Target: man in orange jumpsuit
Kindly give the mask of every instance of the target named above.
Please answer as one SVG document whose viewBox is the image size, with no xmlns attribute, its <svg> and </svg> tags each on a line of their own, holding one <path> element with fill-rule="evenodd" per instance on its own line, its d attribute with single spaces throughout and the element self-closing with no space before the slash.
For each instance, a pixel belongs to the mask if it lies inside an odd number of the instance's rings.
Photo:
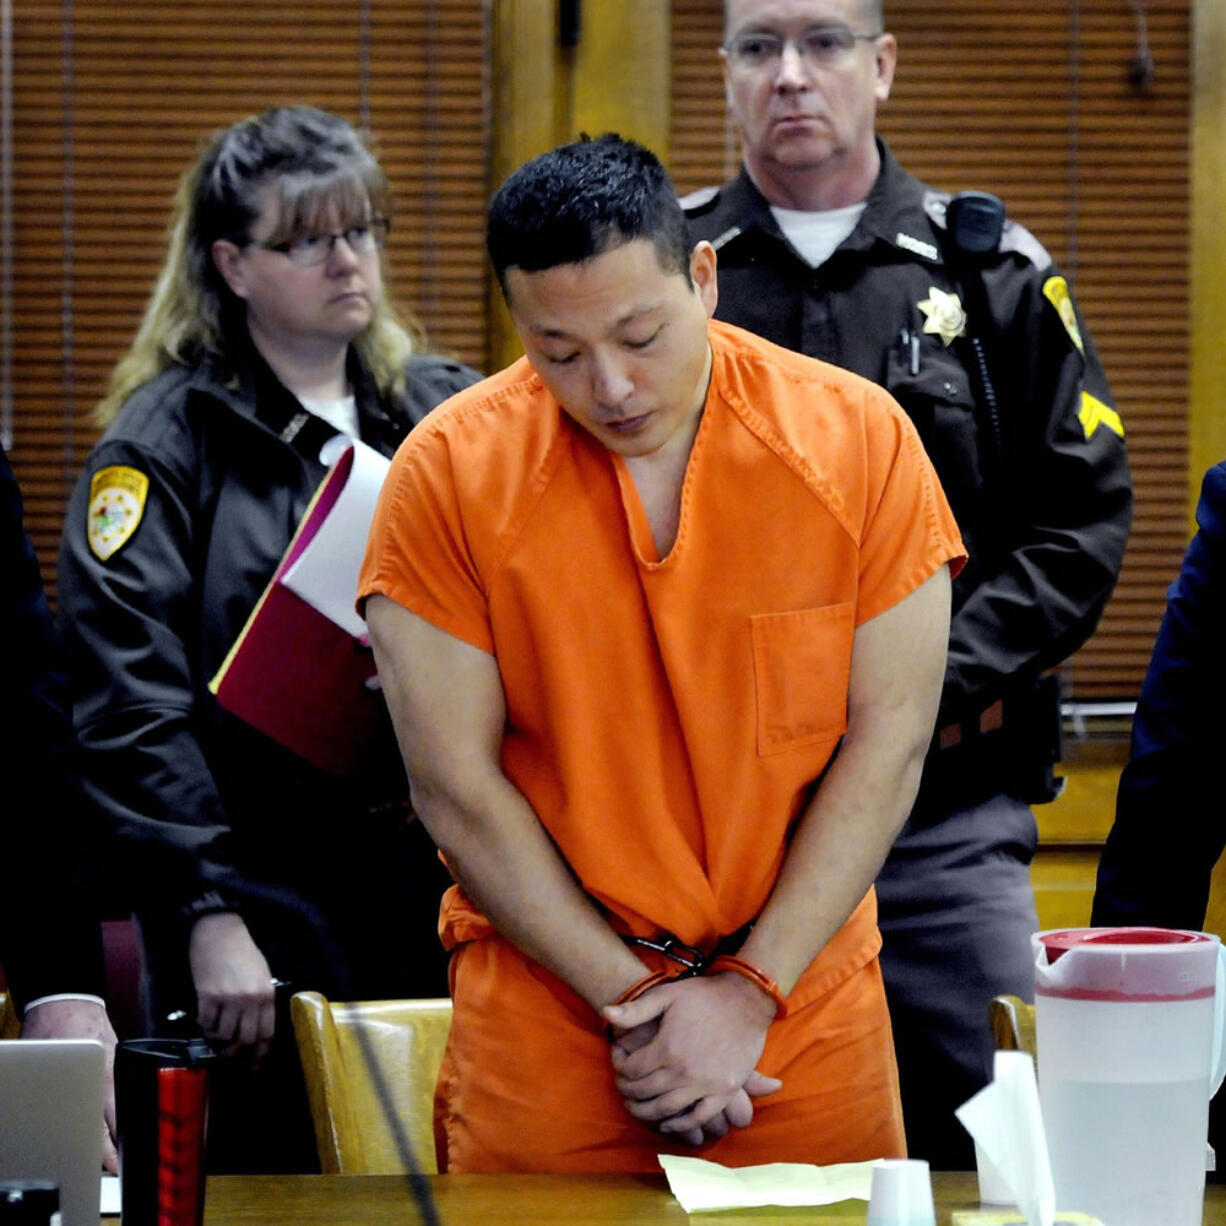
<svg viewBox="0 0 1226 1226">
<path fill-rule="evenodd" d="M 683 218 L 660 163 L 642 147 L 610 136 L 566 146 L 529 163 L 508 180 L 491 205 L 488 246 L 528 357 L 447 402 L 399 452 L 385 486 L 359 588 L 418 809 L 459 883 L 443 904 L 455 1013 L 436 1103 L 441 1166 L 448 1170 L 656 1170 L 656 1153 L 687 1149 L 735 1166 L 775 1160 L 833 1162 L 901 1154 L 903 1142 L 889 1024 L 878 969 L 873 878 L 913 799 L 939 696 L 949 612 L 949 564 L 961 565 L 961 543 L 937 481 L 905 414 L 873 384 L 709 320 L 716 301 L 715 254 L 706 242 L 689 251 Z"/>
</svg>

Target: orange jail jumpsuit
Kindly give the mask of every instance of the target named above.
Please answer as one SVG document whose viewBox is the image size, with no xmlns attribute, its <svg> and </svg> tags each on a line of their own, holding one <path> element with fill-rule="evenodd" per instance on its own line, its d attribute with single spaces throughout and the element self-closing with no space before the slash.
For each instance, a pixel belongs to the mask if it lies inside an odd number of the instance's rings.
<svg viewBox="0 0 1226 1226">
<path fill-rule="evenodd" d="M 501 762 L 584 887 L 619 932 L 651 937 L 665 931 L 707 951 L 760 913 L 777 878 L 794 820 L 844 732 L 852 639 L 856 626 L 895 604 L 948 562 L 960 564 L 962 543 L 939 485 L 909 420 L 884 392 L 864 380 L 712 321 L 713 374 L 683 483 L 679 532 L 668 556 L 660 557 L 625 463 L 568 419 L 525 360 L 457 395 L 416 429 L 394 459 L 372 530 L 358 594 L 383 593 L 438 628 L 497 657 L 508 708 Z M 659 1151 L 694 1153 L 630 1118 L 614 1088 L 608 1040 L 599 1016 L 563 983 L 517 951 L 454 886 L 444 899 L 440 927 L 452 957 L 454 1017 L 435 1107 L 441 1162 L 451 1171 L 649 1171 Z M 778 1094 L 756 1100 L 754 1123 L 696 1151 L 730 1166 L 780 1160 L 828 1163 L 904 1153 L 889 1021 L 876 961 L 880 941 L 871 890 L 797 983 L 786 1018 L 771 1024 L 759 1070 L 784 1082 Z"/>
</svg>

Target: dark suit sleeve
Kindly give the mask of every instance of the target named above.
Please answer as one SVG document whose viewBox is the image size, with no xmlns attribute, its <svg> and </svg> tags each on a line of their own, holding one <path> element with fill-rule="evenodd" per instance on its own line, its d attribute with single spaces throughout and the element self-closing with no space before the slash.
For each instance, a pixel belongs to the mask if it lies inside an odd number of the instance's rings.
<svg viewBox="0 0 1226 1226">
<path fill-rule="evenodd" d="M 0 824 L 5 871 L 0 878 L 0 960 L 17 1004 L 58 992 L 104 993 L 100 931 L 88 868 L 92 858 L 72 770 L 72 732 L 66 709 L 66 684 L 60 654 L 33 549 L 23 529 L 21 493 L 6 456 L 0 448 L 0 554 L 3 576 L 0 588 L 0 639 L 6 646 L 6 665 L 0 672 L 6 731 L 3 741 L 6 797 Z"/>
<path fill-rule="evenodd" d="M 1212 870 L 1226 843 L 1226 820 L 1222 817 L 1220 763 L 1226 747 L 1226 719 L 1222 706 L 1226 691 L 1226 464 L 1219 464 L 1206 473 L 1197 514 L 1198 531 L 1187 551 L 1178 577 L 1172 587 L 1134 719 L 1130 760 L 1121 777 L 1115 821 L 1100 861 L 1092 918 L 1094 925 L 1142 924 L 1197 929 L 1204 923 Z"/>
</svg>

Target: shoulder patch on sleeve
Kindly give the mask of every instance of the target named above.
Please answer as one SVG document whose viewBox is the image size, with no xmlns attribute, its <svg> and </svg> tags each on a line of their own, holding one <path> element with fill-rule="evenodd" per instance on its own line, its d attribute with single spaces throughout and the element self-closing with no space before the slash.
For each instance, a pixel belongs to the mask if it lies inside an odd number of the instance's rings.
<svg viewBox="0 0 1226 1226">
<path fill-rule="evenodd" d="M 1087 442 L 1101 425 L 1105 427 L 1122 438 L 1126 435 L 1121 417 L 1118 412 L 1083 389 L 1078 414 Z"/>
<path fill-rule="evenodd" d="M 102 561 L 108 560 L 133 535 L 143 516 L 149 485 L 148 476 L 129 466 L 117 465 L 102 468 L 92 476 L 87 516 L 87 538 L 91 551 Z"/>
<path fill-rule="evenodd" d="M 1079 351 L 1084 352 L 1084 346 L 1067 282 L 1063 276 L 1055 275 L 1048 278 L 1043 285 L 1043 294 L 1056 310 L 1070 338 Z"/>
<path fill-rule="evenodd" d="M 719 196 L 722 187 L 717 185 L 698 189 L 679 198 L 679 202 L 683 210 L 689 215 L 713 203 Z"/>
</svg>

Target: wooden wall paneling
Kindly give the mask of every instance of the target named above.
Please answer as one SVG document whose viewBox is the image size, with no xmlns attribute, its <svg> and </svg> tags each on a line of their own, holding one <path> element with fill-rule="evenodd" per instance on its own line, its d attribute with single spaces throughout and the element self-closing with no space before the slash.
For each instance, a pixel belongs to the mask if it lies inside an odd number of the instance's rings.
<svg viewBox="0 0 1226 1226">
<path fill-rule="evenodd" d="M 557 144 L 566 119 L 565 67 L 558 41 L 558 0 L 493 0 L 493 112 L 495 119 L 491 151 L 491 170 L 488 196 L 520 165 Z M 488 371 L 498 370 L 520 356 L 522 351 L 496 281 L 489 276 L 489 308 Z"/>
<path fill-rule="evenodd" d="M 1187 514 L 1191 532 L 1202 472 L 1226 457 L 1226 226 L 1222 223 L 1226 213 L 1226 5 L 1220 0 L 1196 0 L 1194 16 L 1194 108 L 1191 127 L 1193 162 L 1191 281 L 1192 321 L 1190 351 L 1190 433 Z"/>
<path fill-rule="evenodd" d="M 735 174 L 739 163 L 739 144 L 736 131 L 727 114 L 718 50 L 722 37 L 722 5 L 706 0 L 672 0 L 672 70 L 670 114 L 669 168 L 680 193 L 723 182 Z"/>
<path fill-rule="evenodd" d="M 586 3 L 583 7 L 582 30 L 574 61 L 571 133 L 577 135 L 584 130 L 592 135 L 613 131 L 644 144 L 667 162 L 670 132 L 669 111 L 670 98 L 671 30 L 668 7 L 655 0 L 622 0 L 617 4 Z"/>
<path fill-rule="evenodd" d="M 495 112 L 506 129 L 496 128 L 491 189 L 528 158 L 587 132 L 594 136 L 610 130 L 639 141 L 666 157 L 669 134 L 670 25 L 667 6 L 652 0 L 621 0 L 616 4 L 578 1 L 573 10 L 578 15 L 577 42 L 566 48 L 559 44 L 559 0 L 494 0 L 495 52 Z M 490 369 L 502 367 L 523 353 L 496 285 L 491 287 Z"/>
<path fill-rule="evenodd" d="M 1195 0 L 1192 50 L 1194 69 L 1193 107 L 1190 126 L 1192 147 L 1191 259 L 1190 432 L 1188 455 L 1187 514 L 1190 535 L 1194 529 L 1194 514 L 1204 470 L 1226 458 L 1226 277 L 1226 228 L 1222 220 L 1226 213 L 1226 6 L 1219 0 Z M 1226 936 L 1226 857 L 1219 859 L 1213 873 L 1204 930 Z"/>
<path fill-rule="evenodd" d="M 1089 925 L 1100 847 L 1096 846 L 1043 848 L 1032 865 L 1031 873 L 1039 930 L 1085 927 Z"/>
<path fill-rule="evenodd" d="M 1209 901 L 1205 920 L 1201 930 L 1218 934 L 1226 941 L 1226 856 L 1218 861 L 1212 872 Z"/>
<path fill-rule="evenodd" d="M 491 123 L 488 66 L 491 33 L 485 7 L 470 0 L 370 0 L 369 93 L 370 128 L 391 182 L 396 216 L 388 252 L 397 298 L 410 304 L 425 324 L 432 347 L 456 355 L 474 367 L 483 368 L 486 356 L 486 277 L 482 251 Z"/>
</svg>

